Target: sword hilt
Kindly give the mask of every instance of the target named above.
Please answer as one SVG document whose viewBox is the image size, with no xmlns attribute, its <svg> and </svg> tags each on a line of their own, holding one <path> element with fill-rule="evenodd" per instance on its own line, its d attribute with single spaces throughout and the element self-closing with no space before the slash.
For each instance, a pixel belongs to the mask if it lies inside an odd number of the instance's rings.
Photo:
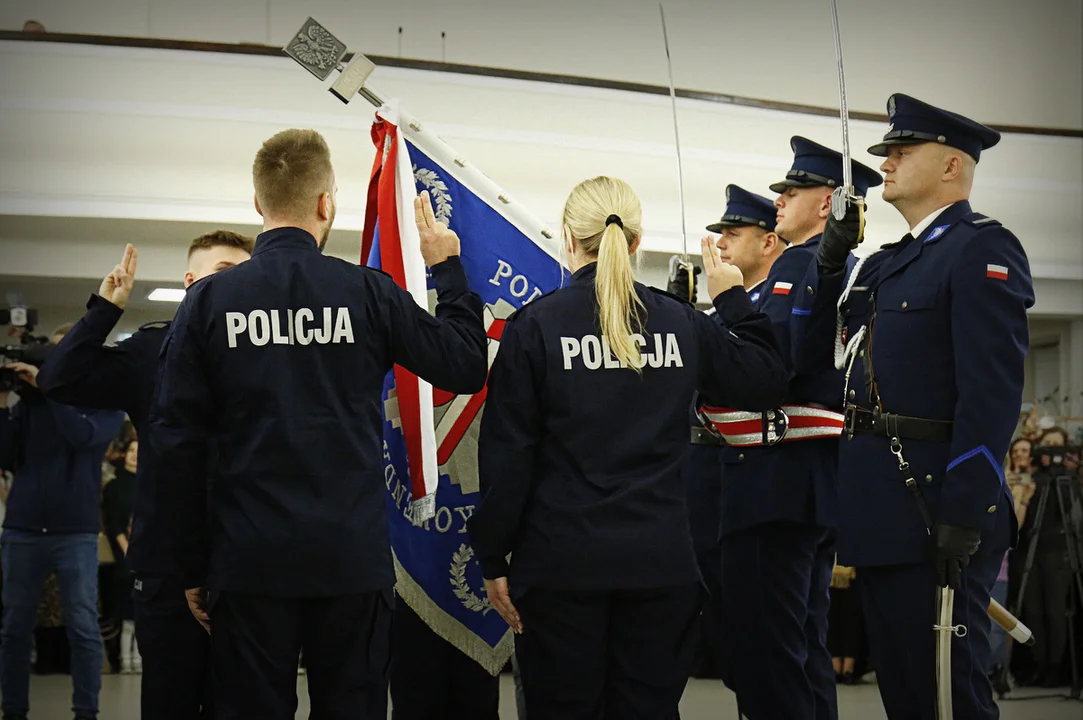
<svg viewBox="0 0 1083 720">
<path fill-rule="evenodd" d="M 839 186 L 833 192 L 831 198 L 831 213 L 837 221 L 843 221 L 851 205 L 857 208 L 859 223 L 857 239 L 857 245 L 864 240 L 865 220 L 865 205 L 864 198 L 856 193 L 855 187 Z"/>
</svg>

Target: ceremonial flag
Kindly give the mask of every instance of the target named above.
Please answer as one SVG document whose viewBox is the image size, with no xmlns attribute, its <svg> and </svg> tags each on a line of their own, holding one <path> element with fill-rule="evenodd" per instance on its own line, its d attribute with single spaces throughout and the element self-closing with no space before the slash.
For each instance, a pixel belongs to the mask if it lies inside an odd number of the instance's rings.
<svg viewBox="0 0 1083 720">
<path fill-rule="evenodd" d="M 455 395 L 435 388 L 397 365 L 384 384 L 384 455 L 390 537 L 395 564 L 398 593 L 432 629 L 496 676 L 512 653 L 512 631 L 486 600 L 480 569 L 468 540 L 466 523 L 478 503 L 477 437 L 486 391 L 470 396 Z M 461 256 L 471 288 L 483 298 L 491 366 L 507 316 L 528 302 L 561 286 L 564 279 L 553 234 L 458 154 L 392 102 L 379 109 L 371 134 L 377 151 L 370 180 L 361 261 L 387 272 L 422 306 L 434 311 L 435 299 L 420 251 L 420 241 L 414 221 L 413 199 L 420 190 L 428 190 L 437 220 L 448 225 L 461 239 Z"/>
</svg>

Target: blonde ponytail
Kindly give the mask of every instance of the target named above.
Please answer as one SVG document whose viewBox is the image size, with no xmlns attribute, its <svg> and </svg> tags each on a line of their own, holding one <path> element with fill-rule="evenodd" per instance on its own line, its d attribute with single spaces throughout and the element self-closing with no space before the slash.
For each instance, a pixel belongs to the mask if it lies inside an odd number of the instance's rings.
<svg viewBox="0 0 1083 720">
<path fill-rule="evenodd" d="M 642 331 L 645 307 L 636 293 L 631 258 L 632 247 L 641 235 L 641 206 L 630 185 L 614 178 L 599 177 L 581 183 L 573 189 L 565 205 L 563 217 L 566 230 L 580 245 L 587 255 L 597 257 L 595 289 L 599 320 L 603 337 L 614 357 L 622 366 L 632 368 L 638 373 L 642 372 L 642 354 L 633 334 Z"/>
<path fill-rule="evenodd" d="M 639 345 L 634 340 L 631 334 L 642 327 L 638 310 L 643 306 L 635 291 L 633 274 L 627 241 L 624 232 L 614 223 L 607 226 L 603 233 L 599 249 L 595 288 L 602 333 L 616 359 L 621 363 L 641 371 L 642 357 Z M 637 326 L 633 330 L 633 320 Z"/>
</svg>

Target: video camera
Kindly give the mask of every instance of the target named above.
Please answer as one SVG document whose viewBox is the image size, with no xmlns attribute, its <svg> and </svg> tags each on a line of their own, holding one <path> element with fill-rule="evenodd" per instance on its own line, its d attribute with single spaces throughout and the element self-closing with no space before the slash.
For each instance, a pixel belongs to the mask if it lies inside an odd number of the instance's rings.
<svg viewBox="0 0 1083 720">
<path fill-rule="evenodd" d="M 36 366 L 40 368 L 52 347 L 47 337 L 33 335 L 33 331 L 38 319 L 36 310 L 24 308 L 12 308 L 10 309 L 0 309 L 0 326 L 10 326 L 20 329 L 19 338 L 22 344 L 0 346 L 0 392 L 9 392 L 18 388 L 21 383 L 15 371 L 1 366 L 11 363 L 20 362 Z"/>
<path fill-rule="evenodd" d="M 1058 474 L 1062 474 L 1073 469 L 1077 470 L 1081 460 L 1081 448 L 1077 446 L 1065 445 L 1052 445 L 1032 448 L 1032 457 L 1035 474 L 1047 474 L 1052 477 Z M 1075 468 L 1066 468 L 1066 462 L 1074 464 Z"/>
</svg>

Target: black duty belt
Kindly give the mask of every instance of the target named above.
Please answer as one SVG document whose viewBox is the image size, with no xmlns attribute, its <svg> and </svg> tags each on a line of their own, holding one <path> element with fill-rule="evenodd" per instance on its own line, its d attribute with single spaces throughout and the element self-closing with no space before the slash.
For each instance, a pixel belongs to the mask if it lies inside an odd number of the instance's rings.
<svg viewBox="0 0 1083 720">
<path fill-rule="evenodd" d="M 710 432 L 702 427 L 691 426 L 690 442 L 694 445 L 725 446 L 725 442 L 724 438 Z"/>
<path fill-rule="evenodd" d="M 899 415 L 870 410 L 850 405 L 845 410 L 845 422 L 844 431 L 851 436 L 855 434 L 869 434 L 928 442 L 949 442 L 952 437 L 953 422 L 936 420 Z"/>
</svg>

